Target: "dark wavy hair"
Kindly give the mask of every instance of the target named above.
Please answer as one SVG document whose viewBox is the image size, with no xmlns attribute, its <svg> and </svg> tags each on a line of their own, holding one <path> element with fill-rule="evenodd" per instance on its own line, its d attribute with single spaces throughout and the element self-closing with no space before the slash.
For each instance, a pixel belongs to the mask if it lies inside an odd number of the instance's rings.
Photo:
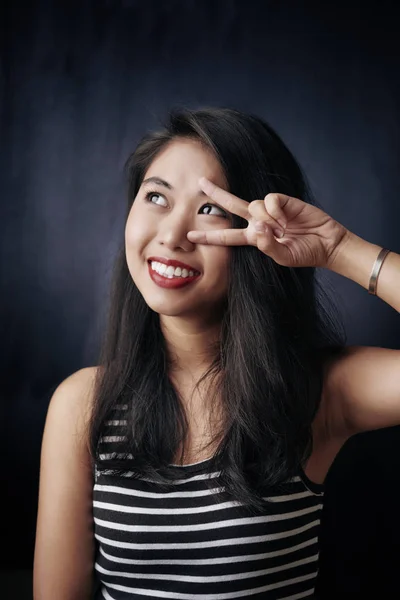
<svg viewBox="0 0 400 600">
<path fill-rule="evenodd" d="M 228 298 L 222 319 L 219 345 L 214 362 L 201 380 L 210 383 L 215 395 L 221 398 L 223 411 L 222 423 L 210 444 L 216 443 L 217 450 L 211 460 L 211 470 L 220 472 L 219 479 L 229 497 L 246 505 L 255 512 L 264 509 L 263 491 L 283 484 L 299 472 L 312 450 L 312 424 L 321 398 L 324 362 L 332 353 L 341 352 L 345 343 L 345 334 L 335 306 L 321 301 L 326 295 L 315 277 L 315 268 L 284 268 L 254 247 L 232 247 Z M 171 465 L 179 449 L 184 447 L 189 424 L 182 402 L 169 377 L 169 360 L 165 340 L 161 332 L 158 314 L 148 307 L 130 275 L 123 245 L 116 261 L 109 303 L 108 321 L 99 357 L 90 430 L 90 449 L 97 468 L 118 476 L 129 470 L 134 477 L 147 477 L 166 488 L 177 473 Z M 275 131 L 262 118 L 225 108 L 190 109 L 172 110 L 162 131 L 147 133 L 126 163 L 129 186 L 127 215 L 149 166 L 165 145 L 178 138 L 197 139 L 212 151 L 222 166 L 230 192 L 248 201 L 262 198 L 269 192 L 285 193 L 316 205 L 298 163 Z M 101 443 L 111 431 L 118 434 L 120 441 L 114 444 L 112 456 L 99 452 Z M 123 413 L 123 425 L 111 428 L 106 423 L 111 419 L 119 419 Z M 234 228 L 246 225 L 240 217 L 234 217 Z"/>
</svg>

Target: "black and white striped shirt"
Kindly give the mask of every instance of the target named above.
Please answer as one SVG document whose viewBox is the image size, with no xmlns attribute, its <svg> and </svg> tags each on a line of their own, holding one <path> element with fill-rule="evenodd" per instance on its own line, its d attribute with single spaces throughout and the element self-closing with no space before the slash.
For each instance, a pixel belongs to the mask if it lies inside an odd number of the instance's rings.
<svg viewBox="0 0 400 600">
<path fill-rule="evenodd" d="M 226 600 L 249 597 L 276 600 L 294 600 L 313 597 L 318 567 L 318 539 L 323 497 L 323 487 L 309 481 L 303 472 L 288 482 L 284 493 L 266 494 L 271 501 L 264 516 L 250 516 L 241 505 L 223 498 L 223 489 L 216 486 L 215 492 L 222 497 L 218 503 L 205 481 L 218 476 L 208 470 L 209 459 L 192 465 L 175 466 L 180 477 L 174 483 L 172 492 L 161 492 L 157 484 L 149 480 L 110 475 L 96 469 L 93 502 L 93 510 L 97 548 L 95 570 L 100 583 L 95 600 L 159 599 L 190 600 Z"/>
</svg>

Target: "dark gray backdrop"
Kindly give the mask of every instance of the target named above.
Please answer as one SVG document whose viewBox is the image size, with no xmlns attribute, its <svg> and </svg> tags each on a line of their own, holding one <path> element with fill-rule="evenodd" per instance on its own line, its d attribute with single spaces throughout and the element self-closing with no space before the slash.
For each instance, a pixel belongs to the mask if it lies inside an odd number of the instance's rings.
<svg viewBox="0 0 400 600">
<path fill-rule="evenodd" d="M 326 3 L 168 0 L 126 0 L 34 2 L 30 6 L 7 0 L 1 7 L 0 119 L 1 369 L 1 425 L 2 529 L 3 569 L 31 568 L 36 514 L 40 443 L 48 401 L 56 385 L 74 370 L 96 363 L 96 353 L 111 262 L 123 229 L 125 203 L 122 170 L 125 159 L 145 129 L 155 126 L 171 105 L 226 105 L 258 113 L 273 125 L 295 153 L 308 174 L 313 190 L 328 212 L 360 236 L 399 252 L 399 57 L 395 3 Z M 395 428 L 356 437 L 341 452 L 328 478 L 322 542 L 320 589 L 322 598 L 363 597 L 366 591 L 395 594 L 400 552 L 400 432 Z M 400 347 L 400 320 L 398 314 L 352 282 L 326 274 L 346 323 L 349 343 Z"/>
</svg>

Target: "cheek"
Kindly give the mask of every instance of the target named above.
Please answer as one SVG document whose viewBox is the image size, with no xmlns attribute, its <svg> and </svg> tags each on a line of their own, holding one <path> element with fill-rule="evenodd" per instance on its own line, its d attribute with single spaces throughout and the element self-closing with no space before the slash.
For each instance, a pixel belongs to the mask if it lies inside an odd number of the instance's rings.
<svg viewBox="0 0 400 600">
<path fill-rule="evenodd" d="M 140 215 L 135 215 L 133 208 L 127 220 L 125 228 L 125 242 L 127 251 L 132 250 L 138 251 L 143 247 L 151 235 L 149 224 L 143 218 L 139 218 Z"/>
<path fill-rule="evenodd" d="M 143 228 L 138 227 L 134 221 L 128 221 L 125 228 L 125 252 L 128 268 L 131 275 L 137 286 L 138 282 L 137 277 L 139 277 L 142 262 L 141 258 L 147 243 Z"/>
<path fill-rule="evenodd" d="M 211 246 L 206 248 L 208 249 L 204 258 L 204 263 L 210 277 L 214 281 L 218 282 L 219 286 L 226 286 L 229 275 L 229 268 L 231 257 L 231 252 L 229 248 L 221 246 Z"/>
<path fill-rule="evenodd" d="M 130 248 L 135 247 L 138 243 L 138 235 L 140 232 L 133 222 L 128 222 L 125 228 L 125 241 L 127 249 Z"/>
<path fill-rule="evenodd" d="M 131 245 L 132 240 L 134 239 L 133 235 L 134 223 L 133 212 L 133 208 L 132 208 L 125 225 L 125 243 L 127 247 Z"/>
</svg>

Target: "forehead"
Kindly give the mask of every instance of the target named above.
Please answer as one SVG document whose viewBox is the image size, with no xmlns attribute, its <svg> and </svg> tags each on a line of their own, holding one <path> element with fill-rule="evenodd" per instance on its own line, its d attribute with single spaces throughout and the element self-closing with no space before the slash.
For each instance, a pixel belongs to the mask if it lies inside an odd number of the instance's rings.
<svg viewBox="0 0 400 600">
<path fill-rule="evenodd" d="M 156 157 L 149 166 L 145 174 L 144 179 L 153 176 L 159 176 L 168 181 L 173 187 L 180 186 L 190 186 L 194 185 L 198 188 L 198 178 L 203 177 L 210 179 L 216 184 L 225 188 L 225 177 L 221 166 L 214 154 L 199 141 L 190 139 L 178 139 L 169 143 Z"/>
</svg>

